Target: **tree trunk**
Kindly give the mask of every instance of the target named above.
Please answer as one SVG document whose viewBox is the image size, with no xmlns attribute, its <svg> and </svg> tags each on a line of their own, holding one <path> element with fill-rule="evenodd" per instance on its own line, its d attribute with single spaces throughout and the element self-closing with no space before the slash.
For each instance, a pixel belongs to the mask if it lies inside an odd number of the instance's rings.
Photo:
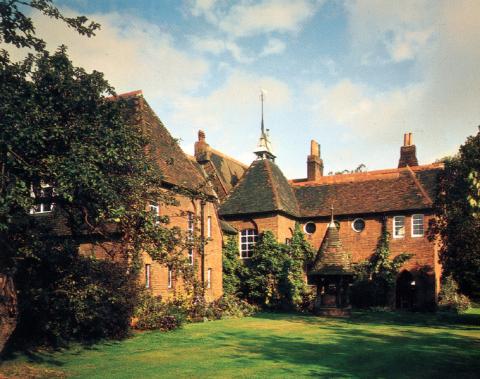
<svg viewBox="0 0 480 379">
<path fill-rule="evenodd" d="M 18 309 L 17 306 L 17 297 L 13 280 L 11 277 L 5 274 L 0 274 L 0 353 L 2 352 L 9 338 L 15 329 L 17 322 Z"/>
</svg>

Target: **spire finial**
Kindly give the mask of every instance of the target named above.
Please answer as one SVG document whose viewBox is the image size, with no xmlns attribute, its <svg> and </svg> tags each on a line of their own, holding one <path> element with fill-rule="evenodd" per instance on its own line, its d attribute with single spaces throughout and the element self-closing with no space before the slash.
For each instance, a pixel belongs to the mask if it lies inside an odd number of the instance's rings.
<svg viewBox="0 0 480 379">
<path fill-rule="evenodd" d="M 274 160 L 275 156 L 272 154 L 271 149 L 268 132 L 269 132 L 269 129 L 265 129 L 264 124 L 264 104 L 266 92 L 265 90 L 261 89 L 260 93 L 261 107 L 261 133 L 257 149 L 255 153 L 259 159 L 267 159 Z"/>
<path fill-rule="evenodd" d="M 264 106 L 265 96 L 265 92 L 262 88 L 260 91 L 261 109 L 261 131 L 262 137 L 265 133 L 264 124 Z"/>
<path fill-rule="evenodd" d="M 330 227 L 336 227 L 334 220 L 334 207 L 332 202 L 330 209 L 331 211 L 331 220 L 329 226 Z"/>
</svg>

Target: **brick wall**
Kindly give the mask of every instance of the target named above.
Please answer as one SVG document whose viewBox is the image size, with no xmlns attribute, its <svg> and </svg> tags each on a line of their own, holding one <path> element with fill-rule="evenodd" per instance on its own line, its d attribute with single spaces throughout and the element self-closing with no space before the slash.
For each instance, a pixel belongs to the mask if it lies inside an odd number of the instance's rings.
<svg viewBox="0 0 480 379">
<path fill-rule="evenodd" d="M 211 281 L 210 288 L 206 288 L 206 296 L 208 300 L 213 300 L 219 297 L 223 294 L 222 278 L 222 234 L 214 203 L 207 202 L 204 209 L 204 231 L 207 242 L 205 246 L 205 280 L 207 280 L 209 268 L 211 273 Z M 146 280 L 145 271 L 145 265 L 150 264 L 150 289 L 153 295 L 159 295 L 166 299 L 170 298 L 177 293 L 183 293 L 185 289 L 184 284 L 179 276 L 174 272 L 172 272 L 172 286 L 168 287 L 169 281 L 168 268 L 164 265 L 154 262 L 148 254 L 142 254 L 143 263 L 139 278 L 140 282 L 144 285 Z M 199 200 L 192 201 L 192 200 L 182 196 L 177 196 L 176 198 L 179 204 L 176 206 L 160 206 L 160 216 L 169 216 L 170 220 L 168 227 L 178 227 L 186 233 L 188 225 L 188 217 L 187 212 L 192 212 L 194 215 L 195 229 L 195 236 L 200 237 L 200 220 L 201 208 Z M 80 245 L 80 253 L 87 255 L 93 255 L 101 259 L 109 257 L 104 250 L 115 251 L 115 244 L 111 243 L 104 243 L 100 245 L 86 244 Z M 201 281 L 201 256 L 199 250 L 194 248 L 194 262 L 197 279 Z M 207 237 L 207 221 L 210 216 L 211 222 L 211 238 Z M 184 254 L 187 258 L 188 253 L 185 248 Z"/>
<path fill-rule="evenodd" d="M 400 213 L 386 216 L 387 229 L 391 235 L 390 243 L 391 259 L 404 252 L 413 254 L 412 258 L 406 262 L 402 269 L 410 271 L 416 279 L 418 286 L 422 288 L 418 296 L 419 303 L 430 303 L 436 300 L 439 289 L 439 282 L 441 274 L 441 267 L 438 261 L 438 243 L 429 241 L 427 235 L 429 221 L 433 216 L 427 213 L 424 214 L 424 235 L 420 237 L 412 237 L 412 213 Z M 339 234 L 345 250 L 351 254 L 352 262 L 356 263 L 368 259 L 375 250 L 381 231 L 384 215 L 366 215 L 361 217 L 365 222 L 365 228 L 361 233 L 353 230 L 352 223 L 358 216 L 335 218 L 340 225 Z M 257 229 L 260 233 L 270 229 L 281 243 L 285 243 L 285 239 L 291 237 L 296 220 L 277 214 L 271 214 L 253 218 L 231 219 L 227 221 L 239 231 L 250 228 Z M 302 226 L 309 221 L 315 222 L 316 230 L 312 235 L 307 235 L 307 239 L 317 252 L 325 235 L 329 219 L 316 220 L 303 220 Z M 396 214 L 405 216 L 405 236 L 401 238 L 393 238 L 393 218 Z"/>
<path fill-rule="evenodd" d="M 436 301 L 440 287 L 441 266 L 438 261 L 438 243 L 434 241 L 428 241 L 427 234 L 429 221 L 433 216 L 427 213 L 424 218 L 424 235 L 420 237 L 412 237 L 412 213 L 400 213 L 386 216 L 387 229 L 391 236 L 390 243 L 391 259 L 404 252 L 413 254 L 412 258 L 405 263 L 402 269 L 410 271 L 416 280 L 416 285 L 422 288 L 418 292 L 418 304 L 429 304 Z M 344 249 L 351 254 L 352 262 L 356 263 L 368 259 L 374 251 L 381 233 L 383 215 L 365 216 L 361 217 L 365 222 L 365 229 L 361 232 L 353 231 L 352 222 L 358 217 L 344 217 L 335 219 L 340 225 L 339 233 Z M 317 252 L 326 232 L 328 220 L 314 220 L 316 227 L 315 233 L 307 235 L 307 239 L 314 247 Z M 393 238 L 393 218 L 396 214 L 405 216 L 405 236 L 401 238 Z"/>
</svg>

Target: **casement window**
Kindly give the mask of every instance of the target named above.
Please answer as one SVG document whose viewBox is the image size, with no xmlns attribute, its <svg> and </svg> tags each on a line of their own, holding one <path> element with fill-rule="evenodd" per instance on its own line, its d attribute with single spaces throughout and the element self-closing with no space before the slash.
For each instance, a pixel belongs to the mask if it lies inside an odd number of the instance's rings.
<svg viewBox="0 0 480 379">
<path fill-rule="evenodd" d="M 160 216 L 160 206 L 155 202 L 150 202 L 149 206 L 149 210 L 153 216 L 155 220 L 156 225 L 157 224 L 161 221 L 159 220 Z"/>
<path fill-rule="evenodd" d="M 241 231 L 240 240 L 240 257 L 243 259 L 250 258 L 252 255 L 253 249 L 258 239 L 258 235 L 256 230 L 254 229 L 245 229 Z"/>
<path fill-rule="evenodd" d="M 173 285 L 172 272 L 173 271 L 171 267 L 168 267 L 167 280 L 167 288 L 171 289 Z"/>
<path fill-rule="evenodd" d="M 51 201 L 55 194 L 54 188 L 49 185 L 41 185 L 40 189 L 36 191 L 31 187 L 30 193 L 32 198 L 37 198 L 43 202 L 35 204 L 30 210 L 30 214 L 36 214 L 47 213 L 52 212 L 55 204 Z"/>
<path fill-rule="evenodd" d="M 424 215 L 422 214 L 413 214 L 412 217 L 411 227 L 411 231 L 412 237 L 423 237 L 424 233 Z"/>
<path fill-rule="evenodd" d="M 394 216 L 393 219 L 393 237 L 396 238 L 403 238 L 405 235 L 405 216 Z"/>
<path fill-rule="evenodd" d="M 212 270 L 210 267 L 207 271 L 206 287 L 209 289 L 210 287 L 211 289 L 211 280 Z"/>
<path fill-rule="evenodd" d="M 188 243 L 193 245 L 194 237 L 194 216 L 192 212 L 188 212 L 188 216 L 187 235 Z M 194 251 L 193 246 L 189 246 L 188 249 L 188 258 L 190 265 L 193 265 L 194 261 Z"/>
<path fill-rule="evenodd" d="M 145 264 L 145 288 L 150 288 L 151 286 L 151 265 L 149 264 Z"/>
<path fill-rule="evenodd" d="M 212 221 L 211 216 L 208 216 L 207 219 L 207 238 L 211 238 L 212 236 Z"/>
</svg>

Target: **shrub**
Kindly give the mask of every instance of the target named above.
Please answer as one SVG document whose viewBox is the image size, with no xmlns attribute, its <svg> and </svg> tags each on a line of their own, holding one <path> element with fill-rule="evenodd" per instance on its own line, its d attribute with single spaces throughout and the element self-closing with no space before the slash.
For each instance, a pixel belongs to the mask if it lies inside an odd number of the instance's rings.
<svg viewBox="0 0 480 379">
<path fill-rule="evenodd" d="M 232 295 L 226 294 L 210 304 L 208 307 L 212 309 L 212 313 L 216 319 L 225 318 L 236 318 L 250 316 L 258 311 L 258 307 L 250 304 L 246 301 L 238 298 Z"/>
<path fill-rule="evenodd" d="M 79 255 L 76 245 L 66 243 L 61 247 L 37 251 L 36 257 L 28 257 L 20 262 L 16 276 L 18 294 L 19 318 L 13 341 L 16 345 L 37 344 L 60 345 L 72 340 L 83 341 L 92 341 L 104 338 L 120 339 L 127 336 L 130 330 L 130 321 L 135 308 L 138 290 L 136 276 L 128 273 L 124 265 L 105 260 L 97 260 Z"/>
<path fill-rule="evenodd" d="M 135 313 L 135 319 L 134 328 L 141 330 L 155 330 L 168 331 L 178 328 L 183 325 L 186 320 L 186 310 L 174 302 L 163 302 L 161 296 L 154 297 L 149 293 L 145 292 L 141 295 L 141 299 L 138 307 Z"/>
<path fill-rule="evenodd" d="M 441 311 L 446 311 L 458 313 L 461 313 L 465 311 L 470 308 L 471 304 L 469 298 L 463 294 L 459 293 L 459 288 L 457 283 L 452 276 L 448 276 L 442 280 L 442 285 L 439 297 L 438 309 Z"/>
</svg>

